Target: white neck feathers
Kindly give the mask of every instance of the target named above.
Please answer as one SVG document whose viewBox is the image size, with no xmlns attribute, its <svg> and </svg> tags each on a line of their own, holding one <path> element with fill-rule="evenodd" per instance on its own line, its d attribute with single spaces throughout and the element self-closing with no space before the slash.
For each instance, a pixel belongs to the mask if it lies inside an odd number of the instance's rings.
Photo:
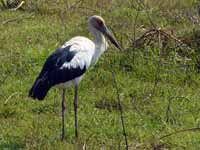
<svg viewBox="0 0 200 150">
<path fill-rule="evenodd" d="M 91 26 L 89 26 L 89 28 L 90 32 L 94 35 L 95 39 L 94 40 L 95 48 L 95 52 L 93 58 L 93 60 L 96 64 L 96 62 L 103 52 L 107 49 L 108 45 L 105 39 L 105 38 L 102 33 L 98 31 L 98 30 Z"/>
</svg>

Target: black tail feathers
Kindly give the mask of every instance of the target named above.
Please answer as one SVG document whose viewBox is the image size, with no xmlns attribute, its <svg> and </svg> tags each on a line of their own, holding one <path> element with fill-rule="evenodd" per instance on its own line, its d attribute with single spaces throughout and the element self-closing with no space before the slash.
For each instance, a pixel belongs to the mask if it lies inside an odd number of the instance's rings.
<svg viewBox="0 0 200 150">
<path fill-rule="evenodd" d="M 47 94 L 49 90 L 51 87 L 50 83 L 46 80 L 42 79 L 38 78 L 40 79 L 37 79 L 32 87 L 29 92 L 29 97 L 32 97 L 34 99 L 43 100 Z"/>
</svg>

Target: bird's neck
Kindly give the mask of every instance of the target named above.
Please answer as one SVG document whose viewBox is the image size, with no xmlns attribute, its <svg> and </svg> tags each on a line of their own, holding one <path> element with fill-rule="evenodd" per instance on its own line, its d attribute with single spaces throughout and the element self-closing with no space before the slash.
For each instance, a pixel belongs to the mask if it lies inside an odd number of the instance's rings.
<svg viewBox="0 0 200 150">
<path fill-rule="evenodd" d="M 95 41 L 94 39 L 95 45 L 102 46 L 106 43 L 105 40 L 105 39 L 102 33 L 98 32 L 96 32 L 94 33 L 95 37 Z"/>
<path fill-rule="evenodd" d="M 93 61 L 95 64 L 103 52 L 107 49 L 108 45 L 105 38 L 102 33 L 93 28 L 93 29 L 90 30 L 93 35 L 94 35 L 95 39 L 94 38 L 95 48 L 95 52 L 93 57 Z"/>
<path fill-rule="evenodd" d="M 107 48 L 108 45 L 102 33 L 93 27 L 91 26 L 89 26 L 89 29 L 90 31 L 93 35 L 95 39 L 94 40 L 96 52 L 98 50 L 104 52 Z"/>
<path fill-rule="evenodd" d="M 95 42 L 95 52 L 93 56 L 93 60 L 95 64 L 96 63 L 101 55 L 102 55 L 107 48 L 107 43 L 104 37 L 101 33 L 97 33 L 95 37 L 94 44 Z"/>
</svg>

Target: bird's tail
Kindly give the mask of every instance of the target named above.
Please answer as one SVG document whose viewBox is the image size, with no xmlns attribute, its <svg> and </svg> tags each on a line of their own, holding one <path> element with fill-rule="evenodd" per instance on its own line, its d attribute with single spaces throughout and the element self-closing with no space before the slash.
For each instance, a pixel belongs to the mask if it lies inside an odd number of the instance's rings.
<svg viewBox="0 0 200 150">
<path fill-rule="evenodd" d="M 43 100 L 47 94 L 50 88 L 51 88 L 51 84 L 49 83 L 47 79 L 45 79 L 37 78 L 35 82 L 29 92 L 29 97 L 32 97 L 34 99 Z"/>
</svg>

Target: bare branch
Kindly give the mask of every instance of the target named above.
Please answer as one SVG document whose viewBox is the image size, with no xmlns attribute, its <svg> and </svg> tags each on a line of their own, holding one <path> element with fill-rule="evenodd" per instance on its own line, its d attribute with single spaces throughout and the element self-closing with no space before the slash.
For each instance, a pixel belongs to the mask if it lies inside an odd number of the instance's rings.
<svg viewBox="0 0 200 150">
<path fill-rule="evenodd" d="M 19 17 L 6 20 L 1 22 L 3 24 L 1 25 L 9 24 L 7 23 L 18 21 L 32 17 L 34 13 L 31 13 L 29 16 L 25 17 L 23 16 L 25 15 L 23 15 Z"/>
<path fill-rule="evenodd" d="M 179 47 L 185 47 L 189 49 L 189 50 L 193 50 L 192 48 L 180 40 L 176 37 L 169 33 L 168 33 L 160 28 L 152 28 L 154 29 L 150 29 L 147 31 L 141 36 L 137 39 L 133 41 L 133 46 L 136 47 L 137 47 L 144 44 L 145 41 L 152 38 L 153 36 L 158 37 L 159 37 L 159 35 L 164 38 L 172 39 L 173 40 L 179 44 Z"/>
<path fill-rule="evenodd" d="M 15 11 L 22 7 L 24 5 L 25 1 L 21 1 L 16 8 L 12 8 L 11 10 Z"/>
<path fill-rule="evenodd" d="M 120 112 L 121 120 L 123 131 L 124 139 L 125 137 L 126 150 L 128 150 L 128 143 L 127 136 L 125 128 L 124 120 L 123 113 L 123 109 L 121 103 L 119 92 L 118 86 L 117 85 L 117 81 L 116 80 L 114 71 L 112 71 L 113 83 L 113 85 L 116 90 L 116 91 L 118 102 Z"/>
<path fill-rule="evenodd" d="M 160 140 L 167 137 L 180 133 L 187 132 L 191 132 L 200 131 L 200 128 L 198 127 L 194 128 L 191 128 L 179 130 L 176 131 L 168 134 L 160 137 L 159 140 Z"/>
</svg>

